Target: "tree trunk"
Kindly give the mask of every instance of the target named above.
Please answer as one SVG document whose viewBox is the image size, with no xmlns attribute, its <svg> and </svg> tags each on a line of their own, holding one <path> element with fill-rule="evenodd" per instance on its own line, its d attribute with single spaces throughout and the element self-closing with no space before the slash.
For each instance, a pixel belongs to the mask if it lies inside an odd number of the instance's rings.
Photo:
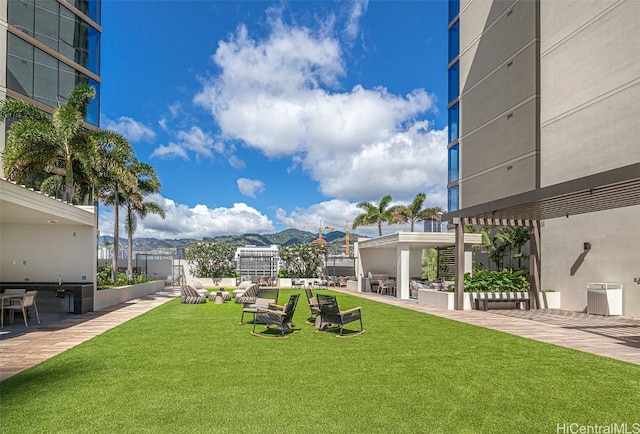
<svg viewBox="0 0 640 434">
<path fill-rule="evenodd" d="M 117 267 L 119 244 L 119 206 L 117 198 L 117 191 L 116 193 L 116 197 L 114 201 L 114 236 L 112 262 L 112 281 L 114 284 L 117 280 Z"/>
</svg>

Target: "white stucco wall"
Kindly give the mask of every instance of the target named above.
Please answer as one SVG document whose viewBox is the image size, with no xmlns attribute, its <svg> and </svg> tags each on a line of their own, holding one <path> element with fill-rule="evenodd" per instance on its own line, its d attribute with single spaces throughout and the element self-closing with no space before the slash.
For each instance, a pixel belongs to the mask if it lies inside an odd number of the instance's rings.
<svg viewBox="0 0 640 434">
<path fill-rule="evenodd" d="M 56 282 L 59 274 L 65 282 L 73 282 L 94 283 L 96 266 L 94 247 L 95 243 L 95 233 L 93 227 L 83 226 L 47 224 L 41 225 L 26 225 L 12 224 L 1 226 L 0 235 L 0 273 L 2 281 L 19 282 L 23 281 L 38 282 Z"/>
<path fill-rule="evenodd" d="M 541 230 L 541 282 L 543 290 L 551 288 L 562 293 L 561 305 L 564 310 L 585 311 L 587 304 L 587 282 L 619 282 L 623 284 L 623 315 L 629 317 L 640 317 L 640 284 L 634 283 L 634 278 L 640 278 L 640 206 L 635 206 L 589 214 L 579 215 L 545 221 L 545 225 Z M 582 245 L 586 242 L 591 243 L 591 250 L 585 253 Z"/>
</svg>

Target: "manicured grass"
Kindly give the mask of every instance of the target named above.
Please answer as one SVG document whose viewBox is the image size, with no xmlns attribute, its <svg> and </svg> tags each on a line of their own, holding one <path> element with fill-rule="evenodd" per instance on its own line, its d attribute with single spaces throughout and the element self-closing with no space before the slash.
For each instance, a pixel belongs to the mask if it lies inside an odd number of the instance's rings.
<svg viewBox="0 0 640 434">
<path fill-rule="evenodd" d="M 595 425 L 640 423 L 640 367 L 633 365 L 468 325 L 343 294 L 337 294 L 341 309 L 362 306 L 365 334 L 340 340 L 329 333 L 316 333 L 312 326 L 304 323 L 310 312 L 303 293 L 294 320 L 301 330 L 285 339 L 264 339 L 250 335 L 251 325 L 239 325 L 241 307 L 229 301 L 225 304 L 183 305 L 176 299 L 45 362 L 0 383 L 2 432 L 137 433 L 317 433 L 554 432 L 563 424 Z M 281 290 L 279 302 L 283 305 L 293 291 Z"/>
</svg>

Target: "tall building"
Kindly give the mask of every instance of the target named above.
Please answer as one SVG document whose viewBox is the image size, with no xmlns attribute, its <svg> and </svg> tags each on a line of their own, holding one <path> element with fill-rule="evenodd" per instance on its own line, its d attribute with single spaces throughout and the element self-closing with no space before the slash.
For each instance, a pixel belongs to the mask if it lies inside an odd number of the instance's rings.
<svg viewBox="0 0 640 434">
<path fill-rule="evenodd" d="M 31 103 L 51 114 L 57 106 L 65 103 L 68 95 L 75 86 L 81 83 L 89 84 L 96 89 L 96 97 L 89 108 L 85 126 L 89 129 L 96 129 L 99 125 L 100 78 L 101 0 L 0 0 L 0 59 L 3 63 L 0 67 L 0 98 L 17 98 Z M 4 126 L 1 136 L 4 144 Z"/>
<path fill-rule="evenodd" d="M 69 93 L 77 84 L 85 83 L 95 87 L 97 95 L 89 108 L 84 127 L 92 131 L 99 127 L 100 75 L 101 0 L 0 0 L 0 99 L 13 98 L 24 100 L 51 114 L 56 107 L 64 103 Z M 76 297 L 83 309 L 93 310 L 97 267 L 97 219 L 95 206 L 75 206 L 15 184 L 0 177 L 0 282 L 11 284 L 21 283 L 38 290 L 37 284 L 64 282 L 77 285 L 94 284 L 93 293 Z M 0 150 L 5 148 L 6 125 L 3 121 L 0 125 Z M 52 292 L 42 291 L 39 297 L 43 297 Z"/>
<path fill-rule="evenodd" d="M 636 0 L 449 0 L 449 77 L 448 212 L 444 218 L 460 223 L 515 224 L 531 227 L 535 239 L 532 265 L 541 290 L 553 289 L 562 293 L 562 309 L 584 311 L 587 307 L 587 284 L 595 282 L 623 283 L 623 316 L 640 316 L 640 176 L 640 44 L 640 3 Z"/>
</svg>

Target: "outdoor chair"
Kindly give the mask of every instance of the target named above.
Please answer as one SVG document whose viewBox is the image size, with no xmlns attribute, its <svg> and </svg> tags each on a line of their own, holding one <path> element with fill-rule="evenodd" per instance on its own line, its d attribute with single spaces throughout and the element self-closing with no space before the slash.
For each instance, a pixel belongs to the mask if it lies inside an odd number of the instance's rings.
<svg viewBox="0 0 640 434">
<path fill-rule="evenodd" d="M 311 312 L 311 316 L 307 319 L 307 323 L 311 324 L 315 324 L 316 319 L 320 311 L 317 300 L 313 296 L 312 290 L 306 287 L 305 291 Z"/>
<path fill-rule="evenodd" d="M 37 291 L 26 291 L 22 297 L 11 298 L 11 303 L 2 307 L 4 310 L 8 310 L 10 314 L 10 323 L 14 323 L 14 315 L 16 311 L 21 311 L 22 313 L 26 328 L 28 327 L 27 312 L 28 308 L 32 307 L 35 312 L 36 317 L 38 324 L 40 323 L 39 316 L 36 303 L 35 298 L 38 293 Z"/>
<path fill-rule="evenodd" d="M 196 289 L 190 285 L 186 284 L 181 287 L 181 303 L 186 304 L 199 304 L 206 303 L 206 297 L 198 293 Z"/>
<path fill-rule="evenodd" d="M 257 297 L 257 293 L 260 288 L 258 284 L 252 284 L 246 288 L 243 293 L 236 296 L 235 299 L 235 303 L 240 304 L 246 305 L 254 303 Z"/>
<path fill-rule="evenodd" d="M 258 285 L 262 287 L 263 286 L 270 286 L 270 282 L 268 277 L 262 276 L 258 278 Z"/>
<path fill-rule="evenodd" d="M 188 284 L 191 286 L 201 295 L 208 298 L 209 292 L 200 281 L 194 280 L 193 280 Z"/>
<path fill-rule="evenodd" d="M 337 301 L 335 296 L 331 295 L 317 294 L 319 309 L 320 322 L 319 325 L 319 331 L 322 331 L 329 327 L 334 327 L 339 328 L 339 333 L 336 337 L 348 337 L 358 335 L 364 333 L 361 314 L 361 307 L 357 307 L 344 311 L 340 311 Z M 344 334 L 344 326 L 355 321 L 360 321 L 360 330 L 352 333 Z"/>
<path fill-rule="evenodd" d="M 273 305 L 277 306 L 277 302 L 279 293 L 279 288 L 261 288 L 257 287 L 259 288 L 256 295 L 255 299 L 247 301 L 244 305 L 242 311 L 241 319 L 240 324 L 244 324 L 244 317 L 245 313 L 250 313 L 255 314 L 259 307 L 268 308 Z"/>
<path fill-rule="evenodd" d="M 396 291 L 396 285 L 395 281 L 391 280 L 378 280 L 377 291 L 379 294 L 390 295 L 395 295 Z"/>
<path fill-rule="evenodd" d="M 278 337 L 285 338 L 287 333 L 295 331 L 292 321 L 300 294 L 293 294 L 286 305 L 280 309 L 274 309 L 258 307 L 254 315 L 253 327 L 252 334 L 261 337 Z M 256 333 L 256 324 L 264 324 L 267 329 L 265 333 Z M 277 333 L 273 334 L 274 329 Z"/>
<path fill-rule="evenodd" d="M 242 303 L 238 301 L 238 298 L 246 294 L 250 297 L 251 293 L 247 293 L 247 290 L 255 286 L 256 287 L 252 289 L 253 293 L 254 291 L 253 296 L 255 296 L 257 292 L 258 286 L 249 280 L 245 280 L 240 283 L 232 293 L 232 296 L 237 303 L 242 304 Z"/>
</svg>

